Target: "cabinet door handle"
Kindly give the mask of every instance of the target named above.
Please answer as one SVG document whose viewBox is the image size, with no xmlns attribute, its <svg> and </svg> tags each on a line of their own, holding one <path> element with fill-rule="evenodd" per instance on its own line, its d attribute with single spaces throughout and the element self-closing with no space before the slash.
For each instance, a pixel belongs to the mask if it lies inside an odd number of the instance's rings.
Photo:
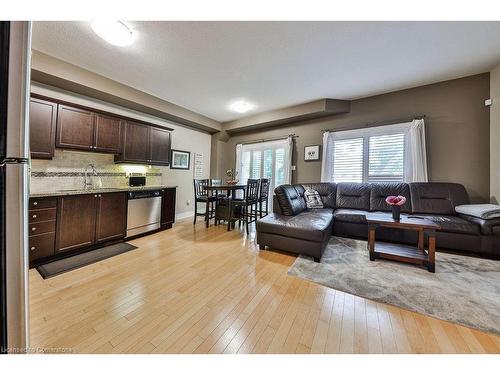
<svg viewBox="0 0 500 375">
<path fill-rule="evenodd" d="M 94 195 L 95 198 L 97 198 L 97 195 Z"/>
<path fill-rule="evenodd" d="M 36 249 L 35 245 L 34 247 L 33 245 L 30 249 L 30 251 L 35 251 Z"/>
<path fill-rule="evenodd" d="M 38 202 L 34 201 L 36 202 L 33 202 L 34 207 L 35 206 L 38 205 Z"/>
<path fill-rule="evenodd" d="M 31 216 L 33 217 L 31 218 L 37 218 L 37 215 L 35 214 Z"/>
<path fill-rule="evenodd" d="M 101 197 L 101 194 L 99 194 L 98 197 Z"/>
<path fill-rule="evenodd" d="M 32 229 L 32 231 L 36 231 L 36 227 L 32 227 L 31 231 Z"/>
</svg>

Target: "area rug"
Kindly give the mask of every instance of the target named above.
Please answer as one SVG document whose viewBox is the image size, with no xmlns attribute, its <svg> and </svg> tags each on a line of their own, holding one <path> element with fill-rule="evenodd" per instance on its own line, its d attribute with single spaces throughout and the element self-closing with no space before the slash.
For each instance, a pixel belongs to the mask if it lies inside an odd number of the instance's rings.
<svg viewBox="0 0 500 375">
<path fill-rule="evenodd" d="M 331 288 L 369 299 L 397 306 L 402 308 L 491 333 L 500 334 L 500 261 L 490 260 L 438 252 L 436 256 L 436 270 L 434 274 L 417 266 L 384 260 L 369 261 L 366 241 L 332 237 L 319 264 L 311 259 L 300 255 L 288 271 L 289 274 L 318 283 Z"/>
<path fill-rule="evenodd" d="M 120 243 L 111 245 L 90 251 L 80 254 L 57 260 L 35 267 L 41 276 L 45 279 L 94 263 L 111 257 L 120 254 L 136 249 L 138 248 L 128 243 Z"/>
</svg>

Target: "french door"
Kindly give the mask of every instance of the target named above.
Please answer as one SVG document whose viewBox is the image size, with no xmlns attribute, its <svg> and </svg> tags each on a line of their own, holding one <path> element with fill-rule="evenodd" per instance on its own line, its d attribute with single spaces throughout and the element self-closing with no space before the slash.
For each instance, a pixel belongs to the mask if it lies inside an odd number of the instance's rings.
<svg viewBox="0 0 500 375">
<path fill-rule="evenodd" d="M 288 140 L 280 140 L 276 141 L 262 142 L 244 145 L 237 145 L 237 165 L 238 177 L 241 183 L 245 184 L 249 178 L 254 179 L 266 178 L 270 179 L 270 185 L 269 200 L 270 208 L 272 205 L 272 197 L 274 188 L 285 183 L 289 183 L 290 167 L 290 148 Z"/>
</svg>

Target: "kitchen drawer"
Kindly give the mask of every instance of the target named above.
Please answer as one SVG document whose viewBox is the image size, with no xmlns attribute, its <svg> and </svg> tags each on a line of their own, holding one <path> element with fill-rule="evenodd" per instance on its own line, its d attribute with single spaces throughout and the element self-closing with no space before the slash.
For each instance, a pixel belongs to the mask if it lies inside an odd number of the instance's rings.
<svg viewBox="0 0 500 375">
<path fill-rule="evenodd" d="M 34 235 L 29 238 L 29 258 L 30 262 L 43 258 L 54 256 L 54 251 L 55 233 L 45 233 L 47 234 Z"/>
<path fill-rule="evenodd" d="M 29 210 L 28 216 L 29 222 L 30 223 L 34 223 L 46 221 L 56 220 L 56 208 L 47 208 L 49 209 L 45 209 Z"/>
<path fill-rule="evenodd" d="M 55 208 L 57 204 L 57 200 L 56 197 L 50 197 L 46 198 L 30 198 L 29 203 L 29 208 L 30 210 L 34 209 Z"/>
<path fill-rule="evenodd" d="M 28 228 L 28 232 L 29 236 L 31 236 L 43 234 L 51 232 L 55 232 L 55 226 L 56 222 L 57 221 L 53 220 L 52 221 L 48 221 L 29 224 Z"/>
</svg>

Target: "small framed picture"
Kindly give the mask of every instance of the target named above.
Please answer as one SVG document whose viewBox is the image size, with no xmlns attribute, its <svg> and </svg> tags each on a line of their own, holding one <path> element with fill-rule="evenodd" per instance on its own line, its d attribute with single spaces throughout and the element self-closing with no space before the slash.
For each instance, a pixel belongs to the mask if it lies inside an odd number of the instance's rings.
<svg viewBox="0 0 500 375">
<path fill-rule="evenodd" d="M 190 152 L 186 151 L 176 150 L 172 149 L 171 152 L 171 161 L 170 168 L 173 169 L 189 170 L 190 168 Z"/>
<path fill-rule="evenodd" d="M 304 149 L 304 161 L 319 161 L 320 159 L 320 145 L 312 145 L 310 146 L 305 146 Z"/>
</svg>

